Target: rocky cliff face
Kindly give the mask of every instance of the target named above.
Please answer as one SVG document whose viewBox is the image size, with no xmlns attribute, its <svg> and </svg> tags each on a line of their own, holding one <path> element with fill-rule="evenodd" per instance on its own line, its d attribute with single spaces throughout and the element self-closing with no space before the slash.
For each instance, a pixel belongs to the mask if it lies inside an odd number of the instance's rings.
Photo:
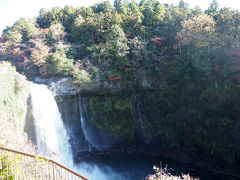
<svg viewBox="0 0 240 180">
<path fill-rule="evenodd" d="M 138 69 L 131 78 L 127 76 L 119 77 L 118 78 L 101 76 L 100 74 L 96 74 L 90 83 L 85 83 L 79 84 L 71 77 L 52 77 L 48 78 L 36 77 L 33 82 L 39 83 L 46 84 L 53 93 L 55 97 L 68 96 L 79 94 L 99 95 L 120 94 L 123 92 L 134 92 L 137 90 L 148 90 L 159 89 L 164 88 L 159 79 L 152 77 L 150 72 L 142 69 Z"/>
<path fill-rule="evenodd" d="M 195 96 L 190 97 L 177 94 L 171 97 L 169 90 L 177 92 L 175 89 L 164 87 L 157 81 L 146 76 L 138 74 L 144 78 L 139 82 L 120 80 L 115 82 L 111 82 L 106 80 L 98 83 L 80 87 L 74 84 L 72 78 L 52 78 L 48 80 L 40 79 L 35 79 L 36 82 L 48 84 L 49 87 L 53 92 L 59 101 L 59 106 L 66 119 L 68 119 L 64 110 L 71 112 L 74 108 L 74 115 L 79 116 L 78 108 L 72 106 L 68 99 L 70 98 L 77 107 L 77 98 L 81 95 L 83 103 L 83 113 L 88 127 L 94 131 L 94 135 L 103 146 L 107 147 L 109 144 L 120 147 L 120 151 L 135 152 L 133 149 L 140 149 L 139 151 L 157 155 L 163 155 L 177 159 L 181 156 L 180 160 L 187 162 L 199 161 L 199 157 L 212 160 L 219 159 L 219 161 L 228 164 L 235 163 L 240 159 L 239 154 L 239 140 L 240 135 L 238 131 L 240 123 L 236 115 L 221 114 L 216 113 L 212 106 L 201 107 L 201 101 Z M 69 118 L 74 119 L 80 123 L 79 117 Z M 79 130 L 72 126 L 74 132 Z M 228 112 L 232 114 L 232 110 Z M 219 108 L 222 108 L 219 103 Z"/>
<path fill-rule="evenodd" d="M 75 86 L 71 77 L 59 78 L 54 78 L 46 79 L 38 77 L 34 79 L 34 82 L 41 84 L 45 84 L 48 85 L 49 89 L 51 90 L 55 97 L 62 96 L 68 96 L 75 95 L 77 93 L 76 90 L 76 86 Z"/>
</svg>

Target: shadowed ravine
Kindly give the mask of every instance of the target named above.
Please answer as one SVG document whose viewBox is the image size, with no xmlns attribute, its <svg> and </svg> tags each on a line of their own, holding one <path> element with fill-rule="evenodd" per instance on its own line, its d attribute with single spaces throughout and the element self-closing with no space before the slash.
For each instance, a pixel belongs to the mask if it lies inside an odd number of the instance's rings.
<svg viewBox="0 0 240 180">
<path fill-rule="evenodd" d="M 140 154 L 136 155 L 132 153 L 119 153 L 97 154 L 91 152 L 92 148 L 97 149 L 98 141 L 92 133 L 94 130 L 87 126 L 82 107 L 84 102 L 80 96 L 72 98 L 62 98 L 62 100 L 58 102 L 58 106 L 52 93 L 45 85 L 35 84 L 31 84 L 31 100 L 33 120 L 36 132 L 37 149 L 46 155 L 58 154 L 56 155 L 57 160 L 81 174 L 93 180 L 139 180 L 143 179 L 148 175 L 154 173 L 152 169 L 153 164 L 160 165 L 160 161 L 163 165 L 167 164 L 170 169 L 169 172 L 179 175 L 182 173 L 189 174 L 194 177 L 199 177 L 204 180 L 213 179 L 227 179 L 223 176 L 217 176 L 212 173 L 195 168 L 193 166 L 182 164 L 172 161 Z M 136 107 L 142 134 L 142 137 L 146 137 L 142 122 L 140 103 L 138 97 Z M 87 156 L 77 157 L 82 152 L 88 152 Z"/>
</svg>

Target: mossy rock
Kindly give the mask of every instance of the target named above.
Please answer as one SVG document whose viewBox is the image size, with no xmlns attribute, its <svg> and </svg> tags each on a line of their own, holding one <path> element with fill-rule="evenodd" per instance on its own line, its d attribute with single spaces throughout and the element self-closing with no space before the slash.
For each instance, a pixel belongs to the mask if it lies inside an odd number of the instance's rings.
<svg viewBox="0 0 240 180">
<path fill-rule="evenodd" d="M 123 100 L 124 99 L 121 99 L 117 100 L 114 106 L 115 109 L 118 110 L 132 109 L 133 107 L 132 108 L 132 103 L 125 99 Z"/>
<path fill-rule="evenodd" d="M 58 98 L 55 98 L 57 103 L 63 103 L 64 102 L 64 98 L 60 97 L 56 97 Z"/>
<path fill-rule="evenodd" d="M 108 138 L 112 138 L 118 140 L 122 141 L 120 140 L 130 141 L 134 139 L 135 130 L 137 127 L 138 123 L 135 110 L 134 107 L 134 99 L 131 97 L 109 96 L 92 96 L 94 97 L 90 97 L 89 106 L 90 104 L 91 117 L 91 121 L 90 119 L 91 124 L 97 128 L 102 136 Z"/>
</svg>

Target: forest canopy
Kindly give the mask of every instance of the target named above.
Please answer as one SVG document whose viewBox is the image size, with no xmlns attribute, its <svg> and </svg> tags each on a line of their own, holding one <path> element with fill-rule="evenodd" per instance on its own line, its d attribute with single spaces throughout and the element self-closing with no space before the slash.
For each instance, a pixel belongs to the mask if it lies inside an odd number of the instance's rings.
<svg viewBox="0 0 240 180">
<path fill-rule="evenodd" d="M 129 2 L 121 0 L 115 0 L 113 5 L 108 1 L 101 2 L 89 7 L 77 7 L 67 6 L 63 8 L 54 8 L 50 10 L 41 9 L 37 18 L 29 19 L 20 19 L 12 26 L 5 29 L 0 39 L 0 60 L 9 61 L 30 78 L 38 76 L 72 76 L 76 84 L 83 86 L 96 83 L 100 79 L 102 84 L 120 82 L 131 82 L 134 86 L 128 86 L 134 91 L 143 89 L 143 79 L 151 83 L 147 90 L 158 90 L 151 93 L 140 93 L 150 128 L 146 127 L 146 131 L 152 139 L 158 138 L 174 147 L 188 147 L 212 154 L 221 154 L 229 163 L 240 159 L 239 135 L 240 97 L 239 91 L 240 85 L 240 11 L 224 7 L 220 8 L 217 1 L 213 0 L 208 9 L 204 12 L 198 7 L 192 9 L 182 0 L 176 5 L 163 4 L 156 0 L 141 0 L 139 4 L 133 0 Z M 112 109 L 103 109 L 110 112 L 102 115 L 109 116 L 112 121 Z M 92 102 L 96 110 L 105 107 Z M 131 132 L 124 126 L 126 133 Z M 125 121 L 118 121 L 120 124 Z"/>
<path fill-rule="evenodd" d="M 240 41 L 240 15 L 239 11 L 227 8 L 220 8 L 216 0 L 212 1 L 208 9 L 204 12 L 198 7 L 193 9 L 189 8 L 188 4 L 181 0 L 177 6 L 167 4 L 163 4 L 156 0 L 141 0 L 139 4 L 133 0 L 129 2 L 119 0 L 115 0 L 113 5 L 108 1 L 101 2 L 89 7 L 78 7 L 66 6 L 63 8 L 56 7 L 51 10 L 41 9 L 37 18 L 29 19 L 20 19 L 11 27 L 7 27 L 0 39 L 0 59 L 10 61 L 17 66 L 18 70 L 24 72 L 28 77 L 43 76 L 68 76 L 79 77 L 83 75 L 87 76 L 79 79 L 87 79 L 87 83 L 94 81 L 94 77 L 98 74 L 103 79 L 107 79 L 110 75 L 119 75 L 123 79 L 133 80 L 135 72 L 139 69 L 143 71 L 150 72 L 150 76 L 159 80 L 165 82 L 168 75 L 174 76 L 170 69 L 175 67 L 175 73 L 182 71 L 185 76 L 190 77 L 194 74 L 205 80 L 209 78 L 218 77 L 232 81 L 238 80 L 239 74 L 238 68 Z M 75 80 L 76 84 L 85 82 Z"/>
</svg>

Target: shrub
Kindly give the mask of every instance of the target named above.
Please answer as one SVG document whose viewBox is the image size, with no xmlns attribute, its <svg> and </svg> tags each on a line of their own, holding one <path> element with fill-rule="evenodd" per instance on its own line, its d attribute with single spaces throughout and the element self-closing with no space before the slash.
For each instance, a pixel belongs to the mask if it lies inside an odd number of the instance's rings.
<svg viewBox="0 0 240 180">
<path fill-rule="evenodd" d="M 86 71 L 82 69 L 75 69 L 73 73 L 73 75 L 74 83 L 75 83 L 81 86 L 86 86 L 86 85 L 91 83 L 92 82 L 91 79 L 91 75 Z"/>
<path fill-rule="evenodd" d="M 56 52 L 49 56 L 47 60 L 49 64 L 48 66 L 49 72 L 50 74 L 55 75 L 69 75 L 73 68 L 73 59 L 68 59 L 66 56 L 65 52 L 61 50 L 56 50 Z"/>
</svg>

